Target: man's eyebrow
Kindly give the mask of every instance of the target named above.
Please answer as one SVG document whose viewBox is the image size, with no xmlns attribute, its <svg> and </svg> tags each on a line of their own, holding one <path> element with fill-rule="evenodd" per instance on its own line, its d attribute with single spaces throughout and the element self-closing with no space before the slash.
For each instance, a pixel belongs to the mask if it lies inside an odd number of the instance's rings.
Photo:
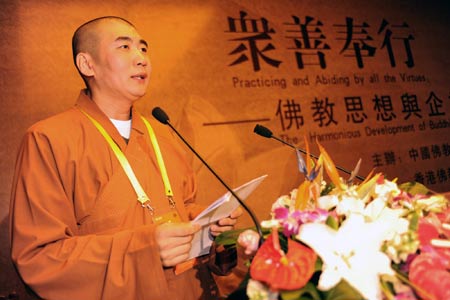
<svg viewBox="0 0 450 300">
<path fill-rule="evenodd" d="M 132 42 L 132 38 L 127 36 L 120 36 L 118 37 L 117 37 L 115 41 L 123 41 Z M 147 47 L 148 47 L 148 43 L 143 39 L 141 39 L 140 38 L 139 43 L 145 45 Z"/>
<path fill-rule="evenodd" d="M 142 39 L 140 39 L 140 43 L 144 45 L 148 48 L 148 42 L 147 44 L 146 40 Z"/>
</svg>

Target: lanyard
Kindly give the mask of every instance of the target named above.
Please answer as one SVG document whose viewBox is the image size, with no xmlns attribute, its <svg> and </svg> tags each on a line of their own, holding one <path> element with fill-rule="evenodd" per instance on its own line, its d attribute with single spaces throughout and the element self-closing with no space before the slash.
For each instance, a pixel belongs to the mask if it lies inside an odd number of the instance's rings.
<svg viewBox="0 0 450 300">
<path fill-rule="evenodd" d="M 116 156 L 132 185 L 137 195 L 137 200 L 141 203 L 142 207 L 148 208 L 153 215 L 154 209 L 151 205 L 150 199 L 145 192 L 136 177 L 133 170 L 126 157 L 117 145 L 99 122 L 98 122 L 86 112 L 80 108 L 80 111 L 86 115 L 106 140 Z M 141 117 L 148 131 L 152 145 L 156 155 L 157 161 L 161 174 L 165 189 L 165 193 L 171 208 L 175 208 L 175 203 L 173 199 L 173 194 L 165 165 L 156 136 L 149 122 L 143 117 Z"/>
</svg>

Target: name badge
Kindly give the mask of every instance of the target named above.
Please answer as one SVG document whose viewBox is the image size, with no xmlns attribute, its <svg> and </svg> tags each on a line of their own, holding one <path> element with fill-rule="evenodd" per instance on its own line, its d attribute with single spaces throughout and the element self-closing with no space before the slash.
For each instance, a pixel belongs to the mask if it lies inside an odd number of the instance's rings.
<svg viewBox="0 0 450 300">
<path fill-rule="evenodd" d="M 181 218 L 178 213 L 175 209 L 171 209 L 169 212 L 161 215 L 154 216 L 153 219 L 154 224 L 161 225 L 159 224 L 168 223 L 176 223 L 181 222 Z"/>
</svg>

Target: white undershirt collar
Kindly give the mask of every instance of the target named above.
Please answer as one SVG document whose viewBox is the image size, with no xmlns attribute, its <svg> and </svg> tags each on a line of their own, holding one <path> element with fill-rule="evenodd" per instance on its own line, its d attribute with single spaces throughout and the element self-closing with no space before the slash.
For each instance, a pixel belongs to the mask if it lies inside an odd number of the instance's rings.
<svg viewBox="0 0 450 300">
<path fill-rule="evenodd" d="M 130 135 L 131 127 L 131 119 L 129 120 L 122 120 L 110 119 L 113 124 L 117 129 L 122 137 L 129 139 Z"/>
</svg>

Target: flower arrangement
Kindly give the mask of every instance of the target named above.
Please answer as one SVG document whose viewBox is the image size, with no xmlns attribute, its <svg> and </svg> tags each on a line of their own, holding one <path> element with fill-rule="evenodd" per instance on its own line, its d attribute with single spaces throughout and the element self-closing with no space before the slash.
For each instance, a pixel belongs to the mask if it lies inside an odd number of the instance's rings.
<svg viewBox="0 0 450 300">
<path fill-rule="evenodd" d="M 338 174 L 336 167 L 325 149 L 318 143 L 320 155 L 316 161 L 310 158 L 308 145 L 306 149 L 306 161 L 297 150 L 298 169 L 306 179 L 288 195 L 278 198 L 272 206 L 271 219 L 261 222 L 264 234 L 264 240 L 251 228 L 225 233 L 218 237 L 216 243 L 227 245 L 240 245 L 251 258 L 249 262 L 249 273 L 237 291 L 229 295 L 227 299 L 276 299 L 291 300 L 310 299 L 314 300 L 331 299 L 355 300 L 360 299 L 375 300 L 450 299 L 450 217 L 449 202 L 444 196 L 430 193 L 424 186 L 416 183 L 397 184 L 396 180 L 389 181 L 381 174 L 369 174 L 365 180 L 357 185 L 353 183 L 359 166 L 359 162 L 348 181 L 344 181 Z M 332 182 L 324 183 L 324 171 Z"/>
</svg>

